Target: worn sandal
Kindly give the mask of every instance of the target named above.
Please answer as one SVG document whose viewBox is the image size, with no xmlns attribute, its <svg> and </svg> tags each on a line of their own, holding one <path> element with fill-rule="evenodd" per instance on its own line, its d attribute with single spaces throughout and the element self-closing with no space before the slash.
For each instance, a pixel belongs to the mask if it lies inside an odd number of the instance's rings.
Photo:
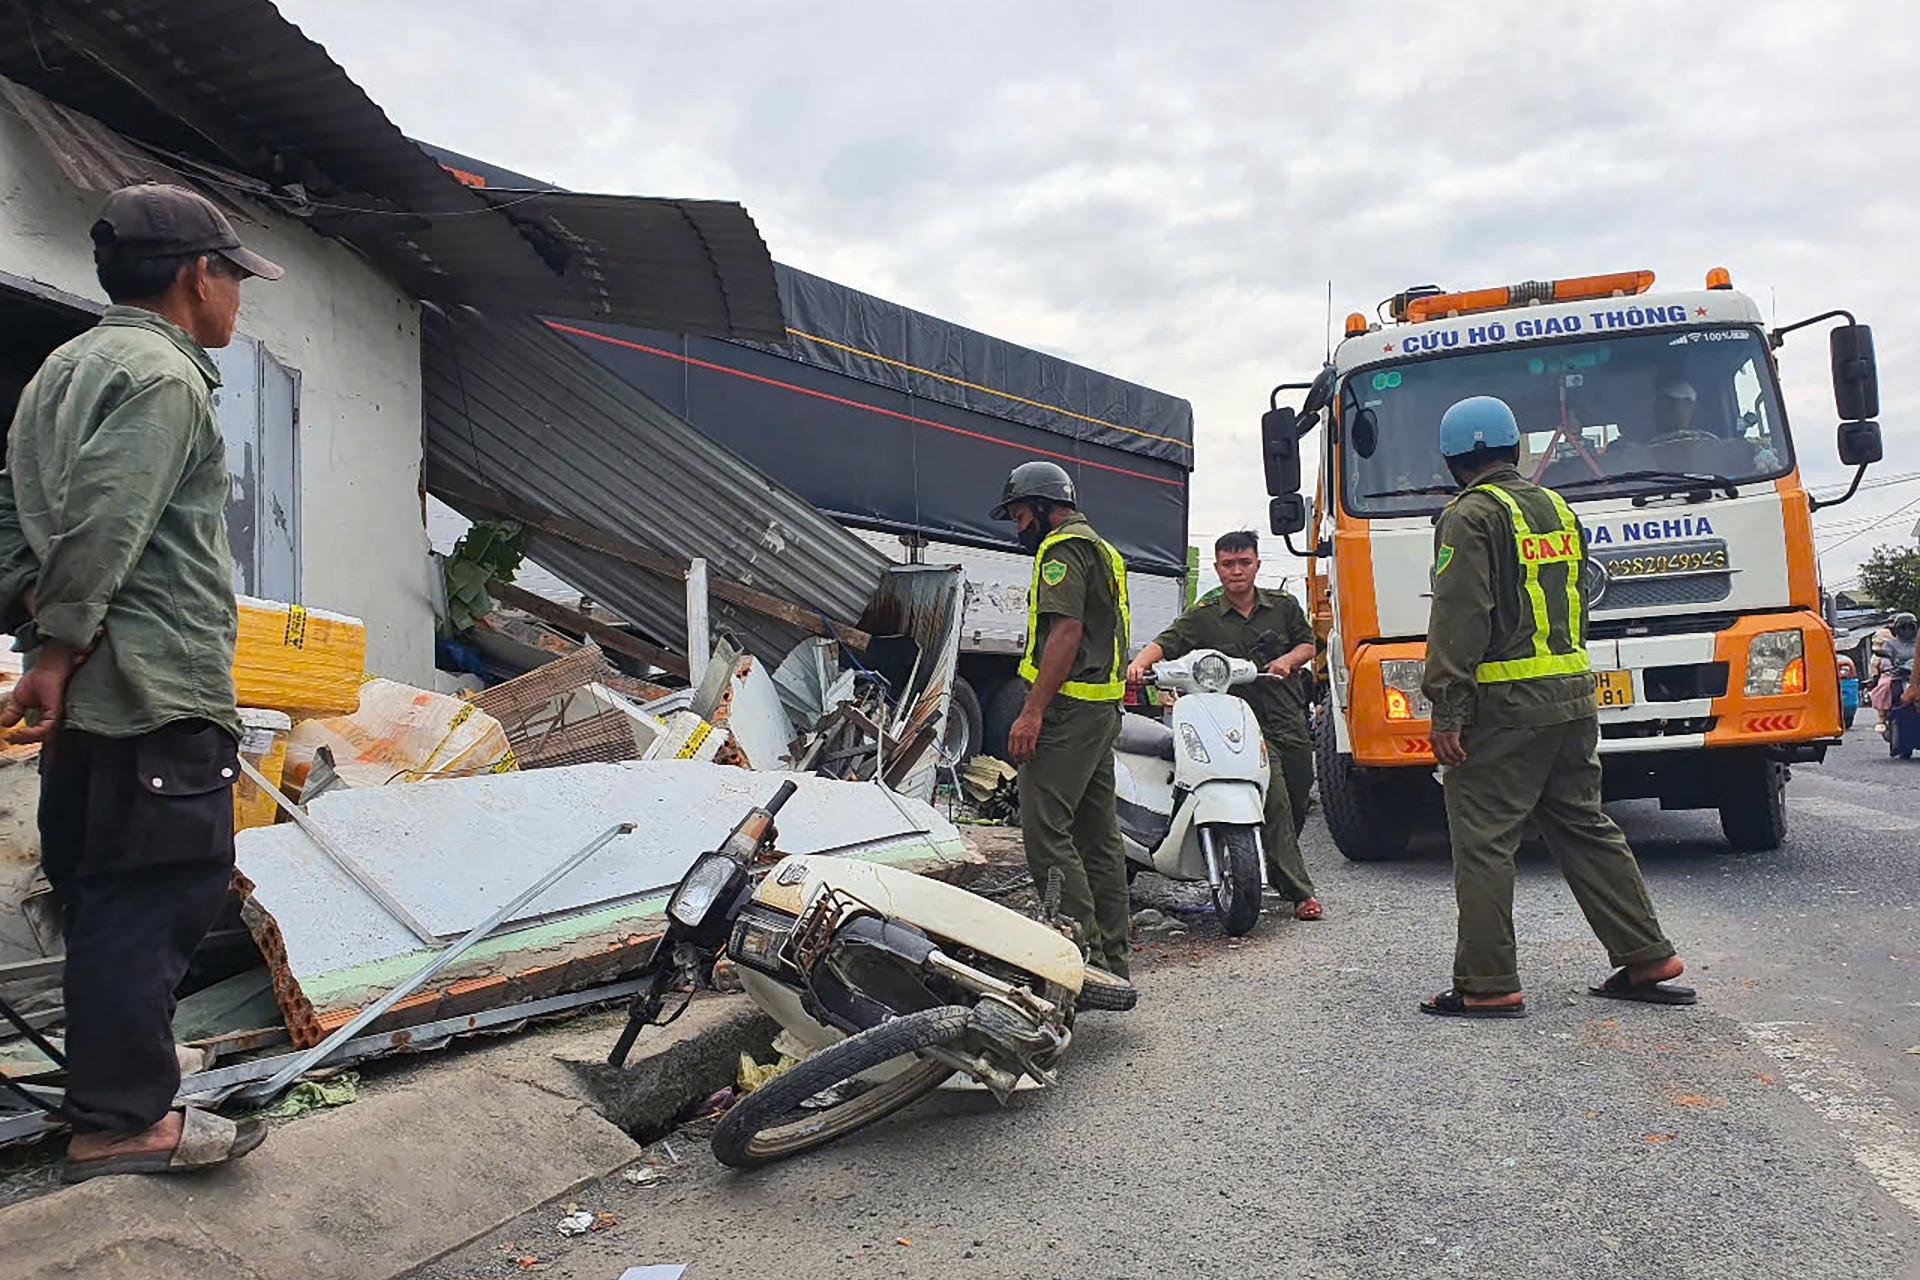
<svg viewBox="0 0 1920 1280">
<path fill-rule="evenodd" d="M 1317 898 L 1310 898 L 1295 904 L 1294 916 L 1296 920 L 1310 922 L 1324 920 L 1324 908 Z"/>
<path fill-rule="evenodd" d="M 1490 1007 L 1470 1006 L 1466 1004 L 1465 994 L 1455 989 L 1450 989 L 1420 1003 L 1418 1007 L 1422 1013 L 1440 1016 L 1480 1019 L 1511 1019 L 1524 1017 L 1526 1013 L 1524 1001 L 1511 1005 Z"/>
<path fill-rule="evenodd" d="M 1697 993 L 1693 988 L 1667 983 L 1635 984 L 1630 979 L 1627 970 L 1623 968 L 1614 972 L 1604 983 L 1588 987 L 1590 994 L 1603 998 L 1664 1005 L 1691 1005 L 1697 1002 Z"/>
<path fill-rule="evenodd" d="M 121 1174 L 173 1174 L 199 1171 L 238 1160 L 259 1146 L 267 1133 L 264 1123 L 255 1119 L 237 1123 L 202 1108 L 186 1107 L 181 1137 L 173 1150 L 132 1153 L 78 1161 L 69 1159 L 62 1170 L 62 1181 L 71 1184 L 102 1176 Z"/>
</svg>

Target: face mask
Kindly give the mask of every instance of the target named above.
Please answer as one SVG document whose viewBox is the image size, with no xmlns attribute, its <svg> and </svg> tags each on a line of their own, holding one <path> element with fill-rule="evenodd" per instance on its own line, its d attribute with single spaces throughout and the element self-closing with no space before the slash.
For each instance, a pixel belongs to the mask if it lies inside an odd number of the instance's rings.
<svg viewBox="0 0 1920 1280">
<path fill-rule="evenodd" d="M 1046 534 L 1038 521 L 1019 529 L 1017 533 L 1017 539 L 1020 546 L 1030 554 L 1037 554 Z"/>
</svg>

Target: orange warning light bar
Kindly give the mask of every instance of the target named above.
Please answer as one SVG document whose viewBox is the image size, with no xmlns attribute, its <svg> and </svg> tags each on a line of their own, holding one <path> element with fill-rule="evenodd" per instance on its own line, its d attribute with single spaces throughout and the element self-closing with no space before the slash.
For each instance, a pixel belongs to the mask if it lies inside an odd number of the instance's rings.
<svg viewBox="0 0 1920 1280">
<path fill-rule="evenodd" d="M 1709 270 L 1706 276 L 1706 288 L 1710 290 L 1731 290 L 1732 284 L 1729 269 L 1722 267 L 1716 267 Z"/>
<path fill-rule="evenodd" d="M 1406 303 L 1403 314 L 1396 314 L 1395 319 L 1410 323 L 1543 302 L 1560 302 L 1591 298 L 1641 294 L 1651 287 L 1655 278 L 1650 269 L 1549 281 L 1531 281 L 1513 285 L 1412 298 Z"/>
<path fill-rule="evenodd" d="M 1364 315 L 1356 312 L 1348 315 L 1345 322 L 1345 336 L 1350 337 L 1361 335 L 1367 332 L 1367 321 Z"/>
</svg>

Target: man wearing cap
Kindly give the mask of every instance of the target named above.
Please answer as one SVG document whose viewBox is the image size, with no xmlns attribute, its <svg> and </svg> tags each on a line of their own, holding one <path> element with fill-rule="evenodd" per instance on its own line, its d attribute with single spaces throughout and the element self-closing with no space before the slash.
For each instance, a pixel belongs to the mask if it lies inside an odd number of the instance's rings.
<svg viewBox="0 0 1920 1280">
<path fill-rule="evenodd" d="M 1080 924 L 1092 963 L 1123 979 L 1129 972 L 1129 892 L 1117 812 L 1113 749 L 1120 727 L 1129 635 L 1125 562 L 1079 512 L 1072 479 L 1055 463 L 1034 460 L 1013 469 L 990 518 L 1014 522 L 1020 544 L 1034 555 L 1026 651 L 1019 670 L 1029 692 L 1009 735 L 1009 753 L 1019 770 L 1022 840 L 1035 884 L 1044 893 L 1051 873 L 1058 871 L 1062 881 L 1059 909 Z"/>
<path fill-rule="evenodd" d="M 1584 532 L 1560 495 L 1526 481 L 1518 469 L 1520 432 L 1508 405 L 1483 395 L 1449 407 L 1440 424 L 1440 450 L 1461 490 L 1437 523 L 1423 691 L 1431 703 L 1431 743 L 1441 767 L 1454 864 L 1458 920 L 1453 986 L 1418 1006 L 1427 1014 L 1504 1019 L 1524 1015 L 1512 916 L 1516 858 L 1525 822 L 1531 816 L 1617 972 L 1588 990 L 1596 996 L 1658 1004 L 1693 1004 L 1695 992 L 1671 983 L 1685 967 L 1659 926 L 1636 861 L 1624 836 L 1602 810 L 1597 710 L 1585 641 Z"/>
<path fill-rule="evenodd" d="M 52 353 L 24 390 L 11 428 L 0 492 L 0 612 L 27 645 L 29 666 L 0 711 L 0 729 L 18 727 L 13 740 L 43 742 L 39 817 L 43 867 L 64 911 L 67 1113 L 74 1130 L 64 1175 L 69 1182 L 105 1174 L 178 1172 L 222 1163 L 251 1151 L 264 1134 L 256 1121 L 238 1126 L 207 1111 L 173 1109 L 180 1074 L 171 1028 L 175 992 L 193 952 L 226 903 L 234 859 L 231 797 L 240 729 L 232 672 L 237 618 L 225 521 L 230 481 L 211 396 L 220 379 L 206 351 L 231 341 L 244 278 L 279 279 L 281 268 L 244 248 L 218 207 L 185 188 L 146 184 L 114 192 L 91 229 L 98 280 L 112 303 L 94 328 Z"/>
</svg>

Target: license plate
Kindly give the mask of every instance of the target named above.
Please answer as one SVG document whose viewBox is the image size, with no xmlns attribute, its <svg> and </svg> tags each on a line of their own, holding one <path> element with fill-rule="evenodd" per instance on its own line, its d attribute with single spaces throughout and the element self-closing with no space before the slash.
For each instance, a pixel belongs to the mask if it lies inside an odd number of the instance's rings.
<svg viewBox="0 0 1920 1280">
<path fill-rule="evenodd" d="M 1602 708 L 1615 708 L 1631 706 L 1634 700 L 1631 671 L 1624 670 L 1596 671 L 1597 682 L 1598 706 Z"/>
</svg>

